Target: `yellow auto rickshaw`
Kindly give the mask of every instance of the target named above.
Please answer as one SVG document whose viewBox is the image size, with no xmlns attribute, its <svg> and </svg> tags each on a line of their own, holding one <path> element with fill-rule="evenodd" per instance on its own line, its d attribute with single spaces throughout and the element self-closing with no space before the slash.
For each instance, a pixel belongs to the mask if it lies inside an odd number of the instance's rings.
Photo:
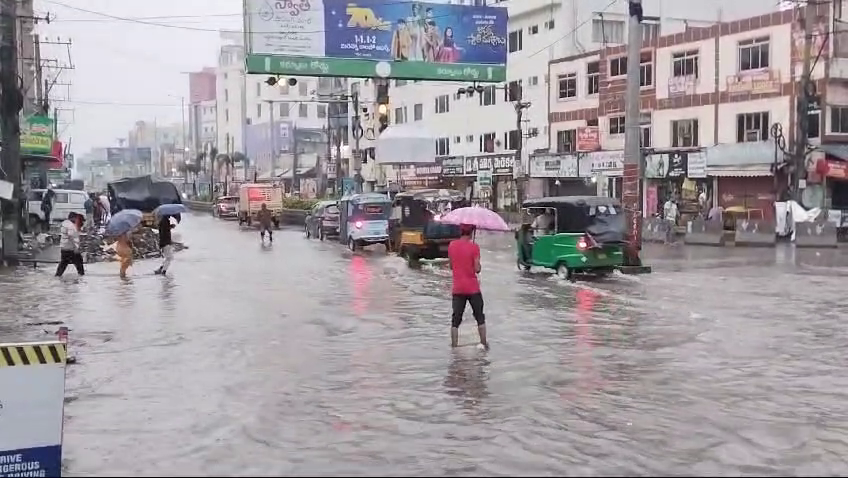
<svg viewBox="0 0 848 478">
<path fill-rule="evenodd" d="M 447 250 L 450 242 L 460 237 L 459 226 L 440 222 L 441 216 L 457 208 L 467 206 L 465 195 L 458 190 L 440 189 L 423 189 L 396 193 L 392 206 L 392 214 L 389 226 L 390 250 L 405 258 L 410 266 L 417 264 L 420 259 L 430 260 L 447 257 Z"/>
</svg>

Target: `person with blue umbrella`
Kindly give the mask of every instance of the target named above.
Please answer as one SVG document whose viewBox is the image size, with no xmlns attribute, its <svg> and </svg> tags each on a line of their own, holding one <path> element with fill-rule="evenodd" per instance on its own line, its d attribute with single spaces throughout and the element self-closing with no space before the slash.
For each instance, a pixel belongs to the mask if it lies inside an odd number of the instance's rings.
<svg viewBox="0 0 848 478">
<path fill-rule="evenodd" d="M 123 280 L 127 278 L 127 272 L 133 261 L 133 252 L 130 235 L 135 228 L 141 223 L 143 215 L 139 210 L 123 210 L 116 213 L 106 227 L 105 232 L 106 236 L 117 238 L 115 250 L 120 262 L 120 276 Z"/>
</svg>

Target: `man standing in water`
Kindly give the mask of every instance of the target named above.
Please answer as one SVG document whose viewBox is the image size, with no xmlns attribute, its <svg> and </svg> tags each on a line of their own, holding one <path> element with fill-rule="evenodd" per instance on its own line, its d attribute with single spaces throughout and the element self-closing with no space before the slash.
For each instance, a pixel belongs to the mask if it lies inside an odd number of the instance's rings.
<svg viewBox="0 0 848 478">
<path fill-rule="evenodd" d="M 258 213 L 257 218 L 259 222 L 260 233 L 261 239 L 264 244 L 265 236 L 266 232 L 267 232 L 270 243 L 273 243 L 273 234 L 271 225 L 272 223 L 272 216 L 271 211 L 267 209 L 267 204 L 262 202 L 260 211 Z"/>
<path fill-rule="evenodd" d="M 60 254 L 60 260 L 55 275 L 57 277 L 62 277 L 68 265 L 74 265 L 79 276 L 85 275 L 84 264 L 83 258 L 80 252 L 80 231 L 83 221 L 83 217 L 77 213 L 71 212 L 68 217 L 61 225 Z"/>
<path fill-rule="evenodd" d="M 449 246 L 448 252 L 452 273 L 452 309 L 451 342 L 452 347 L 458 347 L 458 328 L 462 321 L 466 307 L 466 303 L 470 303 L 473 315 L 478 325 L 480 344 L 487 350 L 489 346 L 487 342 L 483 299 L 478 277 L 481 270 L 480 255 L 480 247 L 471 239 L 475 228 L 470 225 L 464 224 L 460 226 L 461 234 L 460 239 L 452 241 Z"/>
</svg>

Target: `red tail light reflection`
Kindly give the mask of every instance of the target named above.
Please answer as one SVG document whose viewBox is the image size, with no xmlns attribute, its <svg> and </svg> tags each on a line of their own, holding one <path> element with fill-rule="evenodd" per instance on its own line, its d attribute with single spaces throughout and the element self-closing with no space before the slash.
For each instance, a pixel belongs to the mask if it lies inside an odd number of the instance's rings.
<svg viewBox="0 0 848 478">
<path fill-rule="evenodd" d="M 372 277 L 370 269 L 364 257 L 354 255 L 351 259 L 351 270 L 353 290 L 353 302 L 352 307 L 356 315 L 360 316 L 365 314 L 368 310 L 369 302 L 367 291 Z"/>
</svg>

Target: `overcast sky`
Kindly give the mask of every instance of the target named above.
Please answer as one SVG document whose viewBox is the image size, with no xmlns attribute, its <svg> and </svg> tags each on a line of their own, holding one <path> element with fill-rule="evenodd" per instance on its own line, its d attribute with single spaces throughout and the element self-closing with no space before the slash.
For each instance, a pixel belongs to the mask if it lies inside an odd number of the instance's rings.
<svg viewBox="0 0 848 478">
<path fill-rule="evenodd" d="M 60 108 L 60 134 L 63 141 L 71 141 L 74 154 L 83 154 L 91 148 L 117 145 L 117 138 L 124 138 L 136 121 L 145 120 L 166 123 L 180 121 L 180 97 L 188 97 L 188 76 L 183 73 L 216 65 L 220 29 L 241 30 L 241 0 L 146 0 L 142 2 L 107 0 L 35 0 L 37 15 L 50 14 L 52 24 L 40 26 L 40 32 L 50 41 L 71 41 L 70 58 L 75 70 L 62 72 L 57 83 L 72 83 L 71 87 L 55 86 L 51 92 L 52 106 Z M 56 58 L 62 65 L 69 62 L 66 46 L 44 45 L 42 56 Z M 132 19 L 125 21 L 113 17 Z"/>
</svg>

